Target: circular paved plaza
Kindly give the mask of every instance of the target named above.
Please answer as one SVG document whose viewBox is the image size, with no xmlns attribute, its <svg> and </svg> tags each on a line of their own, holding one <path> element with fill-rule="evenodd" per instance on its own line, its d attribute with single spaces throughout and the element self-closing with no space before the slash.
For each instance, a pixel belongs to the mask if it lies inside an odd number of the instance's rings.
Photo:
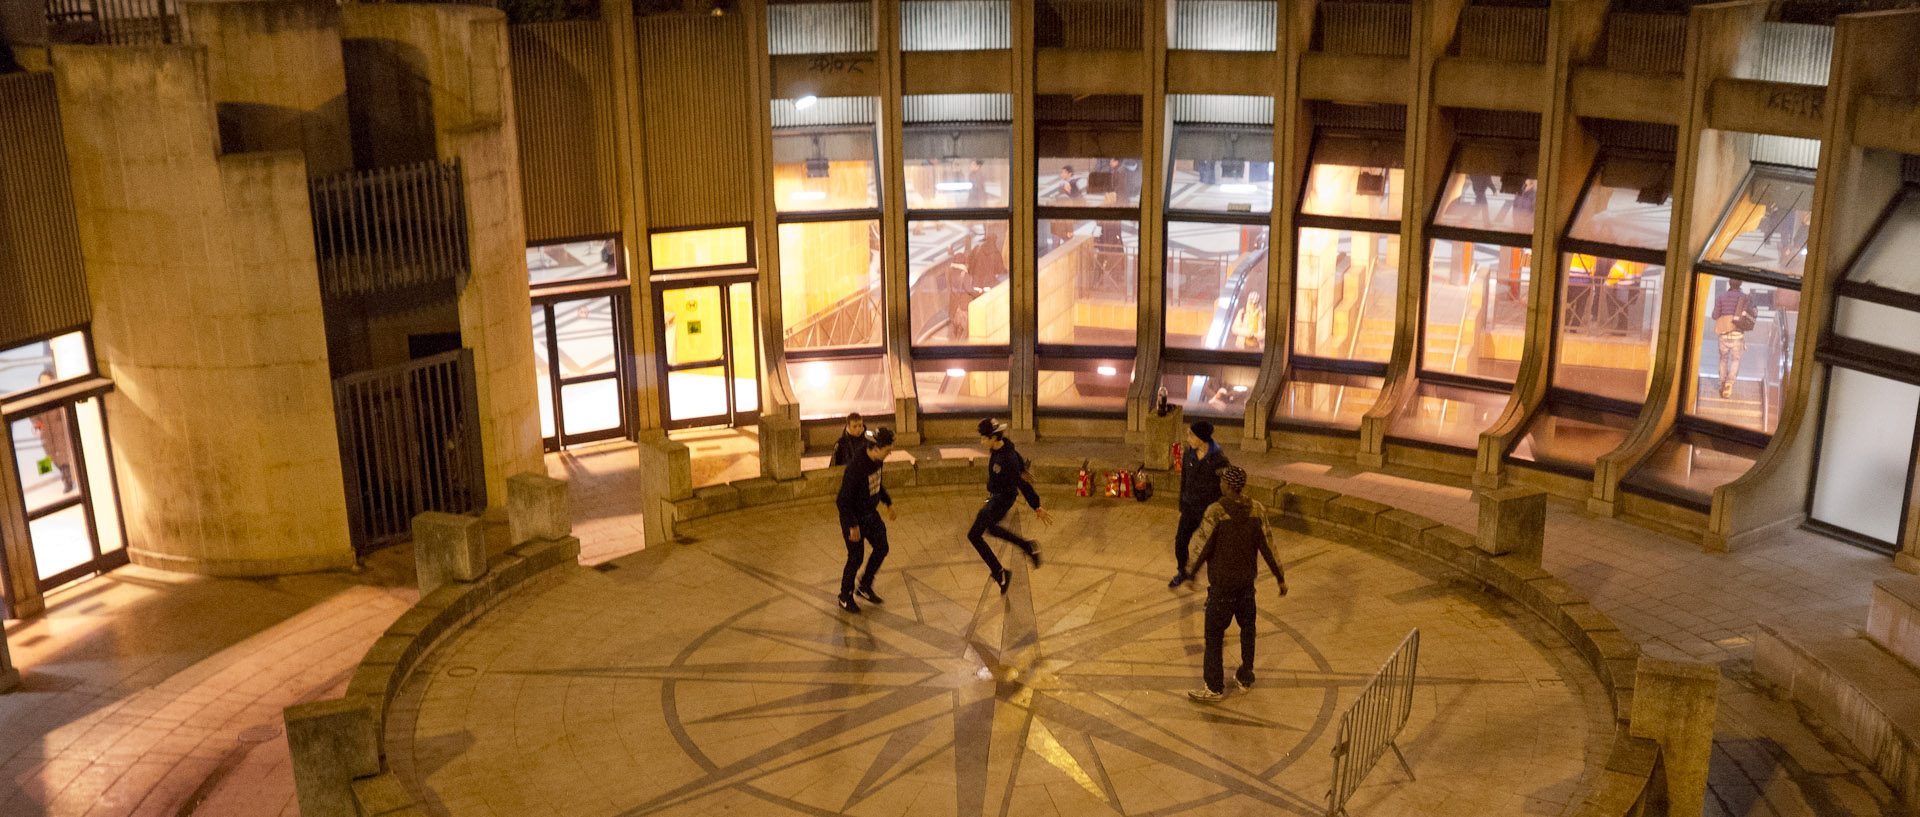
<svg viewBox="0 0 1920 817">
<path fill-rule="evenodd" d="M 1126 500 L 1073 498 L 1042 491 L 1057 523 L 1043 528 L 1023 506 L 1013 518 L 1041 541 L 1045 565 L 1034 572 L 999 548 L 1016 576 L 1002 597 L 963 536 L 982 493 L 951 488 L 900 491 L 891 551 L 875 587 L 887 602 L 850 616 L 834 606 L 843 554 L 830 501 L 738 511 L 682 526 L 687 541 L 543 577 L 442 645 L 408 681 L 387 724 L 391 765 L 436 813 L 464 817 L 700 815 L 1258 815 L 1323 813 L 1339 714 L 1412 627 L 1423 632 L 1412 717 L 1399 740 L 1416 780 L 1387 754 L 1348 806 L 1357 815 L 1560 815 L 1598 773 L 1612 738 L 1611 710 L 1600 686 L 1566 643 L 1513 604 L 1423 563 L 1275 530 L 1275 542 L 1292 594 L 1282 599 L 1262 574 L 1256 687 L 1214 706 L 1189 701 L 1184 692 L 1200 686 L 1203 586 L 1168 590 L 1175 510 Z M 1228 673 L 1237 661 L 1237 634 L 1228 630 Z"/>
</svg>

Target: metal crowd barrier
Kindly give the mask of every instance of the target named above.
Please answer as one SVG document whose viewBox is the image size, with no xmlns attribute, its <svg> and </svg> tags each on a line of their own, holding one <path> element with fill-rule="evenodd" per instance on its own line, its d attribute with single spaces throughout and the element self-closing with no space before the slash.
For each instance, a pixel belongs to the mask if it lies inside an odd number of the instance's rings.
<svg viewBox="0 0 1920 817">
<path fill-rule="evenodd" d="M 1408 634 L 1363 688 L 1356 701 L 1341 718 L 1336 742 L 1332 750 L 1334 769 L 1328 797 L 1327 817 L 1346 815 L 1345 803 L 1386 751 L 1391 749 L 1411 779 L 1413 774 L 1396 742 L 1410 715 L 1419 647 L 1420 634 L 1417 628 Z"/>
</svg>

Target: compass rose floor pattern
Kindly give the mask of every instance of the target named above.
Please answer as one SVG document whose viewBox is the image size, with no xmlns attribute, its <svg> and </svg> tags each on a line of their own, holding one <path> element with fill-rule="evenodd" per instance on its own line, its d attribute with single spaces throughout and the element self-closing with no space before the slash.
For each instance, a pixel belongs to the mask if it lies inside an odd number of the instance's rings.
<svg viewBox="0 0 1920 817">
<path fill-rule="evenodd" d="M 843 553 L 831 503 L 765 507 L 702 519 L 683 528 L 687 541 L 622 557 L 609 569 L 568 568 L 517 594 L 435 651 L 406 684 L 387 723 L 390 764 L 434 813 L 459 817 L 710 815 L 1316 815 L 1324 812 L 1337 717 L 1411 627 L 1423 631 L 1415 703 L 1400 743 L 1417 780 L 1385 758 L 1348 805 L 1351 815 L 1549 815 L 1567 813 L 1601 768 L 1613 733 L 1606 694 L 1568 645 L 1516 605 L 1428 564 L 1275 530 L 1292 593 L 1284 599 L 1262 578 L 1255 688 L 1214 706 L 1189 701 L 1184 692 L 1199 686 L 1203 588 L 1168 590 L 1175 510 L 1119 500 L 1048 497 L 1057 524 L 1044 528 L 1023 507 L 1015 521 L 1042 541 L 1043 568 L 1018 563 L 1010 592 L 1001 597 L 963 536 L 980 499 L 975 490 L 900 491 L 891 551 L 875 587 L 887 602 L 850 616 L 833 605 Z M 1228 630 L 1228 672 L 1237 662 L 1237 633 Z"/>
</svg>

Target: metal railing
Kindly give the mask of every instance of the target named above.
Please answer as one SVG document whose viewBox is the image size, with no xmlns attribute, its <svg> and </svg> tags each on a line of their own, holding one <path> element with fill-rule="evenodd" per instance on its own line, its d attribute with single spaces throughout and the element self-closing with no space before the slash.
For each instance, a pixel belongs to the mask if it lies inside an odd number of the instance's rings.
<svg viewBox="0 0 1920 817">
<path fill-rule="evenodd" d="M 309 182 L 316 251 L 323 294 L 329 297 L 366 295 L 426 284 L 449 282 L 457 289 L 463 287 L 469 270 L 467 222 L 462 173 L 458 163 L 428 161 L 408 165 L 346 173 Z"/>
<path fill-rule="evenodd" d="M 333 381 L 334 404 L 352 540 L 361 553 L 409 538 L 412 517 L 426 511 L 465 513 L 485 508 L 486 494 L 473 356 L 470 349 L 460 349 L 390 367 L 347 375 Z"/>
<path fill-rule="evenodd" d="M 1657 278 L 1638 283 L 1568 282 L 1562 323 L 1568 333 L 1604 337 L 1650 337 L 1657 322 L 1657 289 L 1650 295 L 1648 291 L 1659 284 Z"/>
<path fill-rule="evenodd" d="M 844 296 L 820 312 L 788 330 L 784 338 L 788 351 L 866 346 L 876 346 L 882 343 L 881 327 L 883 318 L 878 305 L 878 294 L 875 290 L 863 289 Z"/>
<path fill-rule="evenodd" d="M 1407 635 L 1363 689 L 1352 706 L 1341 718 L 1332 754 L 1334 769 L 1328 797 L 1327 817 L 1346 814 L 1345 803 L 1387 750 L 1391 749 L 1410 778 L 1414 775 L 1395 741 L 1410 717 L 1421 633 L 1416 628 Z"/>
<path fill-rule="evenodd" d="M 163 0 L 48 0 L 45 6 L 48 41 L 59 44 L 96 45 L 148 45 L 181 42 L 181 34 L 178 2 Z"/>
</svg>

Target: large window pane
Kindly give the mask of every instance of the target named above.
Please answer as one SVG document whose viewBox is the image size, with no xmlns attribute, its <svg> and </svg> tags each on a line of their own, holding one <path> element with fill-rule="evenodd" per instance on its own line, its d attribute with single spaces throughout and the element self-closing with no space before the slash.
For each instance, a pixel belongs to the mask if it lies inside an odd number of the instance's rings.
<svg viewBox="0 0 1920 817">
<path fill-rule="evenodd" d="M 1040 254 L 1037 266 L 1037 321 L 1040 342 L 1055 344 L 1130 346 L 1136 341 L 1138 222 L 1115 220 L 1088 221 L 1042 219 L 1038 227 Z"/>
<path fill-rule="evenodd" d="M 989 124 L 908 125 L 904 135 L 906 200 L 909 209 L 996 208 L 1009 207 L 1011 130 L 1005 123 Z"/>
<path fill-rule="evenodd" d="M 1383 362 L 1389 360 L 1393 341 L 1399 253 L 1399 235 L 1314 228 L 1300 229 L 1294 298 L 1294 354 L 1304 356 Z"/>
<path fill-rule="evenodd" d="M 881 274 L 878 221 L 846 221 L 779 225 L 780 276 L 782 284 L 782 316 L 787 350 L 796 351 L 871 346 L 882 344 Z"/>
<path fill-rule="evenodd" d="M 1510 456 L 1516 460 L 1589 471 L 1600 456 L 1612 451 L 1624 441 L 1637 418 L 1571 406 L 1550 406 L 1535 417 Z"/>
<path fill-rule="evenodd" d="M 879 202 L 875 170 L 876 160 L 874 131 L 870 125 L 777 128 L 773 134 L 774 173 L 774 192 L 777 211 L 784 212 L 865 209 L 877 207 Z"/>
<path fill-rule="evenodd" d="M 619 272 L 617 261 L 617 244 L 612 238 L 529 247 L 526 252 L 530 284 L 535 285 L 617 276 Z"/>
<path fill-rule="evenodd" d="M 0 398 L 53 383 L 91 374 L 93 370 L 84 334 L 80 332 L 71 332 L 46 340 L 22 345 L 0 351 Z"/>
<path fill-rule="evenodd" d="M 98 542 L 102 551 L 113 551 L 125 546 L 114 485 L 106 435 L 106 429 L 100 398 L 90 398 L 75 404 L 81 454 L 86 470 L 86 490 L 93 514 Z"/>
<path fill-rule="evenodd" d="M 1036 397 L 1039 408 L 1115 411 L 1123 411 L 1133 375 L 1133 359 L 1104 359 L 1041 358 L 1038 365 Z"/>
<path fill-rule="evenodd" d="M 1920 387 L 1837 366 L 1832 368 L 1810 517 L 1888 543 L 1898 543 L 1903 509 L 1906 504 L 1916 411 L 1920 406 Z"/>
<path fill-rule="evenodd" d="M 1535 213 L 1537 160 L 1533 148 L 1486 145 L 1466 145 L 1460 149 L 1434 221 L 1441 225 L 1524 234 L 1532 233 Z"/>
<path fill-rule="evenodd" d="M 1703 505 L 1709 503 L 1714 489 L 1734 480 L 1750 469 L 1762 451 L 1758 448 L 1683 429 L 1677 429 L 1663 440 L 1626 479 L 1628 485 L 1676 495 Z"/>
<path fill-rule="evenodd" d="M 651 267 L 656 272 L 680 269 L 745 265 L 748 260 L 748 230 L 745 226 L 707 229 L 658 232 L 650 235 Z"/>
<path fill-rule="evenodd" d="M 1243 418 L 1246 411 L 1246 398 L 1258 376 L 1258 367 L 1169 361 L 1162 364 L 1161 386 L 1167 390 L 1170 403 L 1181 406 L 1186 415 L 1212 417 Z"/>
<path fill-rule="evenodd" d="M 1403 199 L 1402 140 L 1388 138 L 1374 139 L 1322 137 L 1314 148 L 1313 160 L 1301 210 L 1305 214 L 1400 220 Z"/>
<path fill-rule="evenodd" d="M 547 308 L 543 303 L 531 306 L 531 325 L 534 356 L 534 376 L 536 383 L 539 405 L 541 429 L 543 438 L 552 438 L 555 434 L 555 418 L 553 413 L 551 360 L 547 334 Z M 671 364 L 672 348 L 669 345 L 668 354 Z"/>
<path fill-rule="evenodd" d="M 1264 347 L 1267 303 L 1267 226 L 1170 222 L 1167 235 L 1165 338 L 1167 347 L 1212 350 L 1258 351 Z"/>
<path fill-rule="evenodd" d="M 91 539 L 87 528 L 86 511 L 84 505 L 74 505 L 46 516 L 30 521 L 28 527 L 38 578 L 44 581 L 61 572 L 84 564 L 93 558 Z"/>
<path fill-rule="evenodd" d="M 1141 184 L 1141 167 L 1138 158 L 1100 157 L 1043 157 L 1038 162 L 1038 203 L 1043 206 L 1072 207 L 1138 207 Z"/>
<path fill-rule="evenodd" d="M 954 412 L 1004 412 L 1009 404 L 1009 380 L 1008 363 L 1005 358 L 979 358 L 973 359 L 930 360 L 915 359 L 914 366 L 916 391 L 921 411 L 931 413 Z"/>
<path fill-rule="evenodd" d="M 1699 307 L 1693 353 L 1696 377 L 1692 413 L 1699 417 L 1764 432 L 1771 433 L 1778 424 L 1782 400 L 1782 384 L 1791 361 L 1793 339 L 1797 328 L 1799 292 L 1711 276 L 1696 276 L 1695 300 Z"/>
<path fill-rule="evenodd" d="M 1848 279 L 1872 284 L 1909 293 L 1920 294 L 1920 247 L 1920 196 L 1909 193 L 1893 211 L 1870 241 L 1848 274 Z"/>
<path fill-rule="evenodd" d="M 1838 335 L 1920 355 L 1920 314 L 1898 307 L 1842 296 L 1836 302 L 1834 318 L 1834 331 Z"/>
<path fill-rule="evenodd" d="M 1803 275 L 1810 227 L 1813 186 L 1812 179 L 1787 177 L 1768 171 L 1755 171 L 1735 199 L 1702 255 L 1704 260 L 1798 276 Z"/>
<path fill-rule="evenodd" d="M 1645 400 L 1658 328 L 1663 267 L 1590 255 L 1570 254 L 1565 257 L 1566 273 L 1553 383 L 1561 387 L 1637 403 Z"/>
<path fill-rule="evenodd" d="M 1664 162 L 1613 158 L 1605 160 L 1583 200 L 1569 231 L 1571 237 L 1612 244 L 1659 250 L 1667 248 L 1671 221 L 1672 164 Z"/>
<path fill-rule="evenodd" d="M 1296 370 L 1288 379 L 1276 404 L 1273 415 L 1273 421 L 1343 428 L 1357 428 L 1363 415 L 1374 405 L 1385 380 L 1381 377 L 1306 370 Z"/>
<path fill-rule="evenodd" d="M 10 425 L 17 473 L 23 494 L 24 508 L 29 514 L 82 495 L 77 446 L 66 407 L 55 407 L 15 421 Z"/>
<path fill-rule="evenodd" d="M 1004 221 L 913 221 L 909 237 L 909 285 L 912 341 L 915 346 L 966 345 L 1005 345 L 1009 343 L 1010 300 L 1007 246 L 1008 223 Z"/>
<path fill-rule="evenodd" d="M 1493 424 L 1504 410 L 1509 398 L 1507 393 L 1423 383 L 1412 398 L 1396 414 L 1391 427 L 1393 436 L 1439 443 L 1469 449 L 1477 447 L 1480 433 Z"/>
<path fill-rule="evenodd" d="M 1272 132 L 1271 128 L 1178 126 L 1173 143 L 1173 160 L 1169 169 L 1168 208 L 1174 210 L 1265 213 L 1271 210 L 1273 194 Z"/>
<path fill-rule="evenodd" d="M 1531 264 L 1530 249 L 1465 241 L 1435 240 L 1430 245 L 1429 276 L 1426 295 L 1422 366 L 1426 370 L 1511 382 L 1515 378 L 1524 345 Z"/>
<path fill-rule="evenodd" d="M 893 396 L 886 375 L 884 359 L 878 356 L 869 358 L 793 361 L 788 362 L 789 375 L 797 397 L 803 419 L 842 417 L 852 412 L 874 415 L 884 415 L 893 413 Z"/>
</svg>

